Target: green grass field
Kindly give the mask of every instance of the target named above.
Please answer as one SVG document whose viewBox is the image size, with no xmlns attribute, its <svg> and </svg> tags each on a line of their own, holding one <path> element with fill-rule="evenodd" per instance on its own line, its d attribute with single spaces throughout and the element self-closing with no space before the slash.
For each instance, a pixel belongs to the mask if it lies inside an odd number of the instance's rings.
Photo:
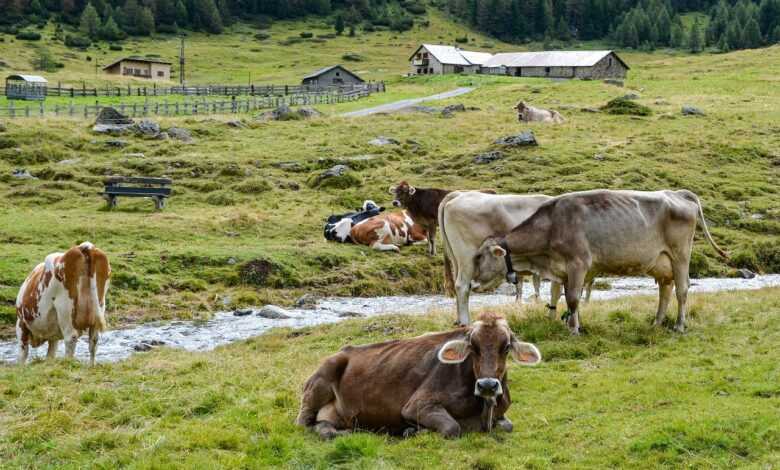
<svg viewBox="0 0 780 470">
<path fill-rule="evenodd" d="M 780 438 L 777 340 L 780 329 L 780 289 L 693 296 L 688 333 L 681 335 L 649 326 L 656 299 L 638 298 L 589 305 L 583 312 L 585 335 L 572 339 L 561 322 L 547 320 L 541 306 L 520 313 L 505 308 L 515 333 L 539 346 L 545 361 L 535 369 L 510 365 L 509 374 L 513 404 L 507 415 L 516 424 L 513 434 L 469 434 L 452 442 L 430 433 L 405 440 L 360 432 L 327 443 L 293 425 L 302 384 L 321 359 L 347 344 L 363 344 L 446 329 L 453 319 L 450 311 L 418 317 L 390 316 L 295 331 L 285 329 L 207 353 L 191 353 L 165 349 L 90 369 L 79 363 L 37 363 L 24 369 L 0 366 L 0 457 L 5 468 L 398 468 L 501 469 L 534 468 L 772 468 L 780 463 Z"/>
<path fill-rule="evenodd" d="M 359 296 L 442 292 L 442 259 L 426 257 L 423 246 L 405 248 L 399 256 L 323 241 L 321 224 L 328 215 L 352 210 L 368 198 L 389 206 L 388 186 L 404 179 L 419 187 L 492 188 L 500 192 L 557 194 L 590 188 L 689 189 L 699 194 L 716 241 L 733 255 L 726 265 L 697 234 L 692 267 L 694 275 L 733 275 L 737 267 L 780 273 L 780 93 L 780 47 L 718 55 L 620 52 L 632 68 L 625 89 L 594 81 L 554 81 L 482 76 L 400 77 L 415 46 L 424 41 L 449 43 L 468 31 L 431 11 L 430 26 L 401 34 L 387 32 L 286 45 L 278 43 L 303 31 L 330 32 L 321 20 L 274 24 L 270 41 L 256 41 L 254 29 L 239 24 L 222 36 L 191 34 L 187 39 L 193 83 L 246 83 L 250 70 L 255 83 L 288 83 L 353 51 L 366 60 L 348 65 L 367 79 L 387 81 L 388 92 L 350 103 L 318 107 L 326 116 L 308 121 L 260 122 L 241 114 L 247 128 L 231 128 L 224 122 L 236 116 L 205 116 L 159 119 L 163 128 L 178 126 L 192 130 L 194 144 L 126 137 L 127 147 L 112 148 L 81 119 L 4 120 L 0 136 L 0 337 L 12 337 L 16 292 L 29 271 L 48 254 L 88 239 L 108 253 L 114 270 L 107 315 L 111 328 L 156 319 L 205 318 L 218 310 L 269 303 L 288 305 L 304 293 Z M 655 299 L 637 298 L 590 305 L 584 310 L 585 335 L 571 339 L 561 323 L 544 320 L 542 308 L 504 309 L 519 337 L 538 343 L 546 361 L 538 369 L 511 367 L 513 435 L 469 435 L 455 442 L 428 434 L 405 440 L 361 433 L 325 444 L 293 426 L 301 385 L 322 358 L 345 344 L 361 344 L 449 328 L 452 311 L 417 317 L 396 316 L 356 320 L 294 332 L 284 329 L 203 355 L 164 349 L 93 369 L 72 362 L 38 363 L 23 369 L 0 364 L 0 468 L 261 468 L 585 468 L 724 467 L 771 468 L 780 464 L 777 375 L 780 289 L 693 296 L 688 334 L 679 335 L 649 327 Z M 109 54 L 105 44 L 85 52 L 67 51 L 56 43 L 45 44 L 67 65 L 49 81 L 103 83 L 86 54 L 105 62 L 117 55 L 152 54 L 175 59 L 176 38 L 127 40 L 124 51 Z M 161 213 L 149 201 L 121 199 L 118 210 L 108 211 L 99 195 L 105 175 L 172 176 L 175 194 Z M 421 112 L 348 119 L 336 116 L 343 112 L 460 87 L 475 86 L 473 93 L 431 105 L 462 104 L 479 108 L 447 119 Z M 473 163 L 475 154 L 496 149 L 495 138 L 533 129 L 540 147 L 502 150 L 505 158 L 483 166 Z M 519 100 L 560 111 L 567 120 L 563 125 L 518 124 L 512 106 Z M 651 108 L 648 118 L 587 112 L 629 92 L 641 94 L 638 102 Z M 28 69 L 33 45 L 7 38 L 0 45 L 3 73 Z M 353 166 L 342 187 L 311 188 L 307 183 L 326 168 L 343 161 Z M 400 146 L 374 147 L 367 142 L 380 135 L 398 138 Z M 497 50 L 516 49 L 469 32 L 475 48 L 492 41 Z M 10 176 L 17 167 L 29 170 L 38 179 L 21 181 Z M 701 107 L 705 116 L 682 117 L 683 104 Z M 296 162 L 298 168 L 279 168 L 283 162 Z M 268 268 L 265 276 L 250 268 Z"/>
</svg>

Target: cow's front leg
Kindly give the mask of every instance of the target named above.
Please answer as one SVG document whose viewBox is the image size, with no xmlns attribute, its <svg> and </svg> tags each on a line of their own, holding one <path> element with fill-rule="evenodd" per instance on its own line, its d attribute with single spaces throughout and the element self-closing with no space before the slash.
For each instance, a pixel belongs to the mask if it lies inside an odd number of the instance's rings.
<svg viewBox="0 0 780 470">
<path fill-rule="evenodd" d="M 339 429 L 338 424 L 342 422 L 335 405 L 335 402 L 330 402 L 318 411 L 316 418 L 316 423 L 313 430 L 323 439 L 329 440 L 350 433 L 350 431 L 346 429 Z"/>
<path fill-rule="evenodd" d="M 435 243 L 436 231 L 436 226 L 434 225 L 427 230 L 428 234 L 428 253 L 431 257 L 436 255 Z"/>
<path fill-rule="evenodd" d="M 535 272 L 532 276 L 532 280 L 534 289 L 534 301 L 539 303 L 540 297 L 541 281 L 541 277 L 537 274 Z"/>
<path fill-rule="evenodd" d="M 440 405 L 427 405 L 421 407 L 417 404 L 412 403 L 405 406 L 402 411 L 402 415 L 407 421 L 416 423 L 425 428 L 431 429 L 440 433 L 444 438 L 455 438 L 460 436 L 461 432 L 461 427 L 457 421 Z"/>
<path fill-rule="evenodd" d="M 17 322 L 16 330 L 19 347 L 17 363 L 22 366 L 26 364 L 29 356 L 29 351 L 30 333 L 22 323 L 20 318 Z"/>
<path fill-rule="evenodd" d="M 48 341 L 47 360 L 53 360 L 55 359 L 59 341 L 55 339 L 53 339 Z"/>
<path fill-rule="evenodd" d="M 573 264 L 568 271 L 565 287 L 565 294 L 568 310 L 567 317 L 567 323 L 572 335 L 579 335 L 580 324 L 578 307 L 582 292 L 585 276 L 587 270 L 582 267 L 578 264 Z"/>
<path fill-rule="evenodd" d="M 552 320 L 557 320 L 557 304 L 560 298 L 562 285 L 558 282 L 554 281 L 551 281 L 551 294 L 550 303 L 547 305 L 548 309 L 549 318 Z"/>
<path fill-rule="evenodd" d="M 523 299 L 523 292 L 524 276 L 518 275 L 517 278 L 517 283 L 515 284 L 516 290 L 516 303 L 522 303 Z"/>
<path fill-rule="evenodd" d="M 55 299 L 54 307 L 57 315 L 57 319 L 65 344 L 65 356 L 68 358 L 73 358 L 75 354 L 75 350 L 79 334 L 80 333 L 73 328 L 72 319 L 74 312 L 74 302 L 68 296 L 62 296 Z"/>
</svg>

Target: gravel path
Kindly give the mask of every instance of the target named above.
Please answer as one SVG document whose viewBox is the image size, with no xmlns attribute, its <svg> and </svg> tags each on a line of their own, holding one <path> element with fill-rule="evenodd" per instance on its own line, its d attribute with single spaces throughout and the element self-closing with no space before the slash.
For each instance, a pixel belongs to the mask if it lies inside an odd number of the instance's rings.
<svg viewBox="0 0 780 470">
<path fill-rule="evenodd" d="M 339 116 L 344 117 L 361 117 L 381 113 L 388 113 L 397 111 L 411 105 L 426 101 L 441 100 L 459 96 L 473 91 L 474 87 L 462 87 L 453 90 L 425 97 L 408 99 L 350 112 L 344 113 Z"/>
</svg>

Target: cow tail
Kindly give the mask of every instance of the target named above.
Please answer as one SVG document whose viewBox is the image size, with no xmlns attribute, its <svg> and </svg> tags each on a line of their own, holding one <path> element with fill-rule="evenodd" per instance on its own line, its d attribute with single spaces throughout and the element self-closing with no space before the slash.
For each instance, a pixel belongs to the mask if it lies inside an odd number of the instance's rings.
<svg viewBox="0 0 780 470">
<path fill-rule="evenodd" d="M 444 268 L 444 286 L 445 294 L 451 296 L 455 296 L 455 285 L 452 261 L 452 251 L 446 232 L 446 228 L 444 222 L 444 213 L 446 204 L 452 199 L 451 195 L 456 193 L 450 193 L 441 201 L 438 211 L 438 220 L 443 242 Z"/>
<path fill-rule="evenodd" d="M 709 231 L 708 226 L 705 219 L 703 211 L 703 207 L 700 200 L 697 195 L 689 191 L 686 191 L 686 194 L 691 200 L 697 204 L 698 210 L 698 216 L 704 233 L 711 246 L 715 249 L 717 253 L 725 259 L 730 259 L 730 257 L 724 250 L 720 248 L 714 240 Z"/>
<path fill-rule="evenodd" d="M 94 246 L 88 243 L 85 243 L 79 246 L 82 255 L 84 259 L 85 267 L 85 274 L 89 283 L 88 290 L 88 301 L 90 304 L 87 308 L 89 315 L 85 320 L 89 325 L 93 325 L 99 331 L 105 331 L 107 327 L 105 316 L 101 311 L 98 291 L 97 286 L 97 274 L 96 263 L 103 261 L 95 257 L 93 252 Z"/>
</svg>

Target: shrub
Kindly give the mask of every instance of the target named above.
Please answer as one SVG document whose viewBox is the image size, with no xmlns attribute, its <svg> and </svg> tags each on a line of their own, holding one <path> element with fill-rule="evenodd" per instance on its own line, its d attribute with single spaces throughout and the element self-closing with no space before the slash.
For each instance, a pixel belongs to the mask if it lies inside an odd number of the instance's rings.
<svg viewBox="0 0 780 470">
<path fill-rule="evenodd" d="M 771 241 L 761 242 L 754 245 L 755 255 L 761 268 L 765 272 L 776 273 L 780 273 L 780 240 L 775 239 Z"/>
<path fill-rule="evenodd" d="M 347 53 L 341 56 L 342 60 L 347 61 L 357 62 L 361 62 L 365 60 L 365 57 L 359 54 L 355 53 Z"/>
<path fill-rule="evenodd" d="M 82 49 L 87 48 L 91 45 L 91 40 L 86 37 L 75 35 L 66 35 L 65 40 L 65 44 L 67 47 L 78 48 Z"/>
<path fill-rule="evenodd" d="M 620 97 L 612 100 L 602 107 L 601 110 L 614 115 L 625 115 L 648 116 L 652 114 L 652 110 L 648 107 L 622 97 Z"/>
<path fill-rule="evenodd" d="M 260 40 L 260 41 L 269 39 L 272 36 L 268 33 L 264 32 L 259 32 L 254 35 L 255 39 Z"/>
<path fill-rule="evenodd" d="M 314 36 L 313 33 L 309 32 L 301 32 L 300 35 L 301 38 L 305 39 L 309 39 L 313 37 Z"/>
<path fill-rule="evenodd" d="M 233 193 L 228 191 L 220 191 L 209 194 L 206 198 L 206 203 L 216 206 L 230 206 L 235 205 L 236 199 Z"/>
<path fill-rule="evenodd" d="M 258 178 L 254 178 L 246 181 L 236 186 L 235 190 L 242 193 L 249 194 L 256 194 L 265 192 L 271 190 L 272 188 L 271 184 L 265 179 Z"/>
<path fill-rule="evenodd" d="M 409 2 L 404 4 L 404 8 L 409 12 L 416 15 L 421 15 L 426 13 L 426 9 L 424 5 L 420 3 L 414 2 Z"/>
<path fill-rule="evenodd" d="M 469 40 L 467 36 L 462 36 L 464 37 L 456 37 L 455 40 L 458 44 L 468 43 Z"/>
<path fill-rule="evenodd" d="M 16 34 L 16 39 L 22 40 L 37 41 L 41 39 L 41 37 L 40 33 L 32 31 L 21 31 Z"/>
<path fill-rule="evenodd" d="M 396 17 L 391 20 L 390 25 L 391 30 L 398 32 L 401 32 L 409 30 L 414 26 L 414 22 L 412 18 L 406 15 L 401 15 Z"/>
<path fill-rule="evenodd" d="M 109 50 L 114 51 L 122 51 L 124 47 L 118 44 L 110 44 L 109 46 Z"/>
</svg>

